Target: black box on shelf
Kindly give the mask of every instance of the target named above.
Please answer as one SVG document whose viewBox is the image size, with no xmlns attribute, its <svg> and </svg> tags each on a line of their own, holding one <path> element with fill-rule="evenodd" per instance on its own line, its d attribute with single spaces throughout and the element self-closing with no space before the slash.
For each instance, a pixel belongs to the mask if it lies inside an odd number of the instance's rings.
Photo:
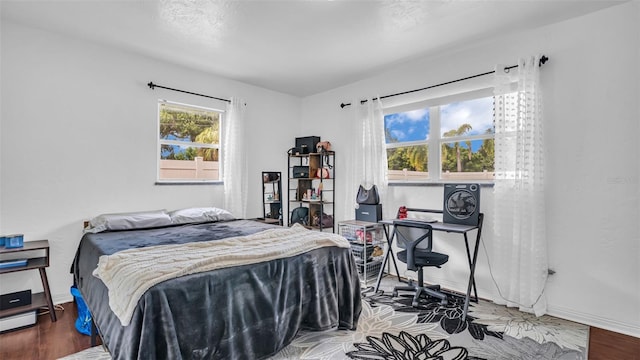
<svg viewBox="0 0 640 360">
<path fill-rule="evenodd" d="M 382 220 L 382 205 L 380 204 L 374 205 L 370 205 L 360 204 L 358 209 L 356 209 L 356 215 L 355 213 L 356 220 L 370 222 L 377 222 Z"/>
<path fill-rule="evenodd" d="M 313 153 L 316 151 L 316 144 L 321 141 L 319 136 L 308 136 L 306 137 L 299 137 L 295 139 L 295 146 L 300 150 L 300 154 L 304 154 Z"/>
<path fill-rule="evenodd" d="M 32 295 L 31 290 L 26 290 L 22 291 L 0 295 L 0 310 L 5 310 L 23 306 L 31 304 L 32 300 Z"/>
<path fill-rule="evenodd" d="M 309 178 L 309 167 L 307 166 L 294 166 L 292 172 L 294 173 L 292 174 L 293 178 Z"/>
</svg>

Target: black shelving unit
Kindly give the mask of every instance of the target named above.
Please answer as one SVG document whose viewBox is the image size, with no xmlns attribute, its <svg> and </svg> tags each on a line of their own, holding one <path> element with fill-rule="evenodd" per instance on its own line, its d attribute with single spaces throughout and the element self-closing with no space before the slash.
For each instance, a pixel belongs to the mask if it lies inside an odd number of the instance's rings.
<svg viewBox="0 0 640 360">
<path fill-rule="evenodd" d="M 335 193 L 335 151 L 327 151 L 320 153 L 298 154 L 288 154 L 288 200 L 287 225 L 292 227 L 291 216 L 294 209 L 300 207 L 308 207 L 308 216 L 307 221 L 304 225 L 308 228 L 321 231 L 328 231 L 335 232 L 336 225 L 334 217 Z M 323 215 L 330 216 L 333 220 L 330 226 L 326 222 L 321 221 Z M 304 172 L 306 176 L 300 176 Z"/>
<path fill-rule="evenodd" d="M 281 174 L 280 172 L 262 172 L 262 185 L 263 213 L 263 220 L 264 222 L 282 225 L 283 224 L 282 213 Z"/>
</svg>

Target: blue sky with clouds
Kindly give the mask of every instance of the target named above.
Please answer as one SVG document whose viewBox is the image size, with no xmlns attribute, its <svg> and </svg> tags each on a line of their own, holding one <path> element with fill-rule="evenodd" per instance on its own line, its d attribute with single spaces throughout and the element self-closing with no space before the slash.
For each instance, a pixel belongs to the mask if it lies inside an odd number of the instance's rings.
<svg viewBox="0 0 640 360">
<path fill-rule="evenodd" d="M 485 98 L 457 102 L 445 105 L 441 107 L 441 135 L 452 129 L 457 129 L 463 124 L 468 124 L 472 126 L 469 135 L 481 134 L 485 133 L 487 129 L 493 129 L 493 97 L 487 97 Z M 428 108 L 400 113 L 385 115 L 385 128 L 388 129 L 392 136 L 401 142 L 410 141 L 418 141 L 427 139 L 430 123 Z M 391 143 L 388 139 L 386 143 Z"/>
<path fill-rule="evenodd" d="M 488 97 L 484 98 L 476 99 L 460 102 L 452 103 L 441 107 L 441 135 L 453 129 L 457 129 L 464 124 L 469 124 L 472 128 L 467 135 L 485 134 L 487 129 L 493 129 L 493 97 Z"/>
<path fill-rule="evenodd" d="M 385 118 L 385 128 L 388 129 L 392 136 L 400 142 L 426 140 L 430 124 L 428 109 L 421 109 L 412 111 L 386 115 Z M 389 138 L 386 143 L 390 143 Z"/>
</svg>

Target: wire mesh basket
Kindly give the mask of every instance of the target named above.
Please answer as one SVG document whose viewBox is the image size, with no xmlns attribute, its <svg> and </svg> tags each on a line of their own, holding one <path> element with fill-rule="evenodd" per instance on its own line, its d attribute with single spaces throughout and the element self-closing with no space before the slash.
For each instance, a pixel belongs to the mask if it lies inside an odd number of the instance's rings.
<svg viewBox="0 0 640 360">
<path fill-rule="evenodd" d="M 376 260 L 378 261 L 365 262 L 367 263 L 357 261 L 356 263 L 359 277 L 360 281 L 365 283 L 369 281 L 376 280 L 379 273 L 382 265 L 382 261 Z"/>
<path fill-rule="evenodd" d="M 356 227 L 340 224 L 339 227 L 340 234 L 344 237 L 349 241 L 352 242 L 357 242 L 356 231 Z"/>
<path fill-rule="evenodd" d="M 382 227 L 378 226 L 374 228 L 366 228 L 362 226 L 347 224 L 339 224 L 339 230 L 340 234 L 348 240 L 353 243 L 358 243 L 362 244 L 366 242 L 366 243 L 370 244 L 384 241 L 384 235 Z"/>
<path fill-rule="evenodd" d="M 375 249 L 375 245 L 367 245 L 356 243 L 352 243 L 351 246 L 352 253 L 356 258 L 363 259 L 370 259 Z"/>
</svg>

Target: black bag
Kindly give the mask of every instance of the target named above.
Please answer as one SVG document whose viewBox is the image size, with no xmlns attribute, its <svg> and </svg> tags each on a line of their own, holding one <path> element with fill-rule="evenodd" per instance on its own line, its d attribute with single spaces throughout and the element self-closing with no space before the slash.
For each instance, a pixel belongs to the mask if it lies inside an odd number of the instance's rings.
<svg viewBox="0 0 640 360">
<path fill-rule="evenodd" d="M 379 196 L 376 184 L 374 184 L 371 188 L 367 190 L 361 184 L 359 187 L 356 199 L 357 204 L 375 205 L 379 204 L 380 200 L 379 201 Z"/>
<path fill-rule="evenodd" d="M 309 178 L 309 167 L 307 166 L 294 166 L 293 169 L 293 178 Z"/>
<path fill-rule="evenodd" d="M 293 223 L 298 223 L 303 225 L 307 225 L 308 223 L 308 208 L 306 207 L 297 207 L 292 211 L 291 216 L 291 225 L 295 224 Z"/>
</svg>

